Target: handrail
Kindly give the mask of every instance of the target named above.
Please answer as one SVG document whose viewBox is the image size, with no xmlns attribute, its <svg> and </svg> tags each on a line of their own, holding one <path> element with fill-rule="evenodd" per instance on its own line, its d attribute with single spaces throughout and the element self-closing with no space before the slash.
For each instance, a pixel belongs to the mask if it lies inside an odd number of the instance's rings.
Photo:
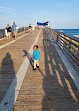
<svg viewBox="0 0 79 111">
<path fill-rule="evenodd" d="M 55 30 L 53 31 L 58 32 L 63 35 L 67 36 L 67 37 L 72 39 L 78 42 L 79 42 L 79 38 L 76 37 L 72 35 L 62 32 L 58 31 L 54 29 L 51 30 Z M 49 29 L 51 29 L 50 27 Z"/>
<path fill-rule="evenodd" d="M 5 29 L 0 29 L 0 37 L 4 37 L 5 35 Z M 1 34 L 1 32 L 2 32 L 2 33 Z"/>
<path fill-rule="evenodd" d="M 52 37 L 56 44 L 58 44 L 59 47 L 63 50 L 64 50 L 67 55 L 72 59 L 75 64 L 79 67 L 79 38 L 76 37 L 72 35 L 67 34 L 63 32 L 60 32 L 54 29 L 48 28 L 45 29 L 48 31 L 48 32 Z"/>
<path fill-rule="evenodd" d="M 26 27 L 22 27 L 18 29 L 18 34 L 24 31 L 28 30 L 28 28 Z M 3 29 L 1 30 L 0 28 L 0 31 L 3 31 L 3 33 L 0 37 L 3 38 L 1 37 L 5 37 L 5 29 Z"/>
</svg>

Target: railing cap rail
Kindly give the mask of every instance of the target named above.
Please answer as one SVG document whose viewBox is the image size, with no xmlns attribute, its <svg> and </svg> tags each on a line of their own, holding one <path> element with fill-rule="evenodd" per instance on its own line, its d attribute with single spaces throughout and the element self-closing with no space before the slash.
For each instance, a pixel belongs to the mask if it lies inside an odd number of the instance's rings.
<svg viewBox="0 0 79 111">
<path fill-rule="evenodd" d="M 53 30 L 56 32 L 60 33 L 60 34 L 63 34 L 64 36 L 67 36 L 69 38 L 73 39 L 73 40 L 75 40 L 75 41 L 79 42 L 79 38 L 69 34 L 62 32 L 56 30 L 56 29 L 52 29 Z M 51 28 L 50 28 L 51 29 Z"/>
</svg>

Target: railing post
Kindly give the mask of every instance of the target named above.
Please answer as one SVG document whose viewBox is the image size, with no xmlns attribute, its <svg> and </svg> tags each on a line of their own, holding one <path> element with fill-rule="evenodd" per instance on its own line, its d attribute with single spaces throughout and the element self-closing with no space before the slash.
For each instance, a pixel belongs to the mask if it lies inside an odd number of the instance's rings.
<svg viewBox="0 0 79 111">
<path fill-rule="evenodd" d="M 62 48 L 63 50 L 64 42 L 64 35 L 61 36 L 63 37 L 62 40 L 63 40 L 62 43 Z"/>
<path fill-rule="evenodd" d="M 69 46 L 70 44 L 69 49 L 71 49 L 70 45 L 71 47 L 71 37 L 69 40 Z"/>
<path fill-rule="evenodd" d="M 3 38 L 5 35 L 5 29 L 3 29 Z"/>
<path fill-rule="evenodd" d="M 76 54 L 79 56 L 79 52 Z M 79 51 L 79 47 L 78 50 Z M 79 61 L 79 60 L 78 59 L 78 61 Z"/>
<path fill-rule="evenodd" d="M 64 39 L 65 43 L 64 41 L 64 45 L 66 45 L 66 42 L 65 44 L 66 40 L 65 40 L 66 36 L 64 34 Z"/>
<path fill-rule="evenodd" d="M 58 42 L 59 35 L 57 31 L 57 35 L 56 42 L 57 44 Z"/>
<path fill-rule="evenodd" d="M 23 31 L 25 32 L 25 27 L 23 27 Z"/>
<path fill-rule="evenodd" d="M 52 37 L 54 38 L 54 30 L 53 33 Z"/>
</svg>

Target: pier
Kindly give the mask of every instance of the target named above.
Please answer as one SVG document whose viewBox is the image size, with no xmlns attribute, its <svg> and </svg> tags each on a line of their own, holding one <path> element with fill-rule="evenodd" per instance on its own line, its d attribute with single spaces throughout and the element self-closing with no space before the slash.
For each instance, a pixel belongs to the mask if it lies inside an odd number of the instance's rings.
<svg viewBox="0 0 79 111">
<path fill-rule="evenodd" d="M 19 32 L 16 41 L 12 36 L 10 41 L 5 38 L 0 40 L 0 111 L 79 111 L 79 38 L 74 37 L 69 35 L 62 32 L 59 32 L 50 28 L 41 29 L 37 28 L 35 28 L 35 32 L 31 31 L 30 32 L 24 29 Z M 33 59 L 30 59 L 27 57 L 33 53 L 33 46 L 37 44 L 39 46 L 38 50 L 40 51 L 40 66 L 37 70 L 33 71 Z"/>
</svg>

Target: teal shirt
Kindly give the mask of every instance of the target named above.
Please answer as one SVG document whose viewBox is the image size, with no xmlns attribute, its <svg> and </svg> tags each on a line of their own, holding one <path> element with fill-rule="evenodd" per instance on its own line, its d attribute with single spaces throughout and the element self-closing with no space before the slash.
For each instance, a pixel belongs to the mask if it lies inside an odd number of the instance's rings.
<svg viewBox="0 0 79 111">
<path fill-rule="evenodd" d="M 17 25 L 12 25 L 12 31 L 16 31 L 16 29 Z"/>
<path fill-rule="evenodd" d="M 39 53 L 41 53 L 37 50 L 36 49 L 33 53 L 34 57 L 33 56 L 34 60 L 39 60 Z"/>
</svg>

